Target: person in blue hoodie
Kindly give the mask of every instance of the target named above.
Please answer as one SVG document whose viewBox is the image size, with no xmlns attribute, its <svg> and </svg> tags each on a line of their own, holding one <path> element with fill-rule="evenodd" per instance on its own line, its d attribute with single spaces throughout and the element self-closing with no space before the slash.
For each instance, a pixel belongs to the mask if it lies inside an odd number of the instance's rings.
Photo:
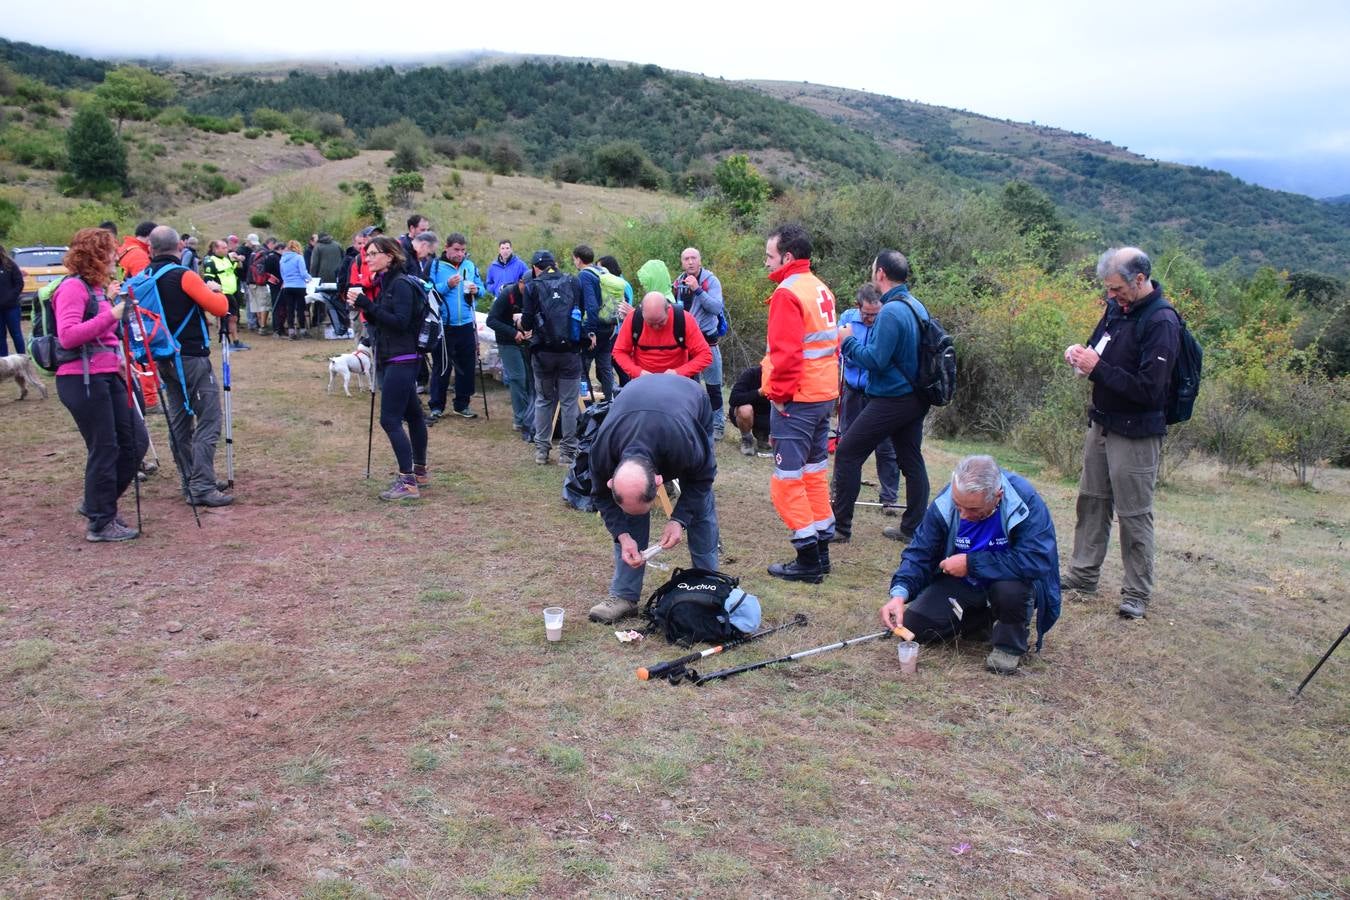
<svg viewBox="0 0 1350 900">
<path fill-rule="evenodd" d="M 499 252 L 497 258 L 490 264 L 486 280 L 486 291 L 495 296 L 505 287 L 516 283 L 529 274 L 529 267 L 518 257 L 513 254 L 512 242 L 508 239 L 499 241 Z"/>
<path fill-rule="evenodd" d="M 867 404 L 866 389 L 869 379 L 868 370 L 843 358 L 841 353 L 842 387 L 839 404 L 838 428 L 841 437 L 847 433 L 852 423 Z M 869 281 L 862 285 L 856 295 L 857 306 L 843 312 L 838 319 L 839 327 L 850 326 L 852 335 L 864 345 L 882 307 L 880 290 Z M 892 517 L 899 515 L 898 493 L 899 469 L 893 444 L 888 436 L 876 447 L 875 458 L 883 514 Z"/>
<path fill-rule="evenodd" d="M 454 391 L 453 414 L 466 419 L 478 417 L 471 407 L 477 351 L 476 300 L 484 290 L 484 283 L 475 265 L 467 256 L 467 237 L 460 233 L 447 235 L 444 252 L 430 263 L 427 277 L 442 299 L 442 316 L 449 367 L 453 369 Z M 448 383 L 444 365 L 433 365 L 429 402 L 431 420 L 435 421 L 444 415 Z"/>
<path fill-rule="evenodd" d="M 987 629 L 992 646 L 985 665 L 996 674 L 1012 674 L 1029 648 L 1028 631 L 1031 614 L 1035 609 L 1037 628 L 1036 651 L 1040 651 L 1045 634 L 1059 617 L 1061 605 L 1058 553 L 1053 521 L 1044 502 L 1025 478 L 1001 468 L 991 456 L 973 455 L 958 461 L 950 483 L 927 509 L 915 535 L 904 551 L 891 581 L 890 597 L 879 613 L 887 628 L 903 625 L 921 642 L 945 641 L 958 637 L 982 639 Z"/>
</svg>

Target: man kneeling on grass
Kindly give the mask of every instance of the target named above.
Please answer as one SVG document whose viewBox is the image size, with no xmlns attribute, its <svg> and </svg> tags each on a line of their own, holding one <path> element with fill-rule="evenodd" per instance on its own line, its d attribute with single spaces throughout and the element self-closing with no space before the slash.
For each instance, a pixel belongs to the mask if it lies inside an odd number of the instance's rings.
<svg viewBox="0 0 1350 900">
<path fill-rule="evenodd" d="M 958 636 L 993 642 L 985 665 L 996 674 L 1012 674 L 1028 649 L 1028 628 L 1033 605 L 1036 611 L 1038 652 L 1045 634 L 1060 615 L 1060 594 L 1057 544 L 1051 515 L 1031 484 L 1019 475 L 1001 469 L 992 457 L 979 455 L 966 457 L 957 464 L 950 483 L 929 506 L 892 579 L 889 600 L 879 612 L 888 629 L 901 625 L 915 633 L 918 642 L 946 641 Z"/>
<path fill-rule="evenodd" d="M 659 540 L 661 548 L 674 548 L 687 532 L 693 566 L 716 571 L 718 564 L 718 527 L 712 488 L 716 473 L 711 404 L 703 387 L 685 376 L 653 373 L 631 381 L 613 402 L 589 449 L 593 500 L 614 541 L 614 569 L 609 598 L 591 607 L 590 620 L 610 624 L 637 613 L 646 561 L 642 555 L 650 536 L 650 509 L 662 484 L 678 477 L 682 491 Z"/>
</svg>

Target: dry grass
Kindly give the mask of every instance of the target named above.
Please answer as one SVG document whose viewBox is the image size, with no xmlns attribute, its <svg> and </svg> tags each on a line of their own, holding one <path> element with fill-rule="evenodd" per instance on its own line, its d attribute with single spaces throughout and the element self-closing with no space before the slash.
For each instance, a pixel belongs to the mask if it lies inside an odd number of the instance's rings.
<svg viewBox="0 0 1350 900">
<path fill-rule="evenodd" d="M 128 546 L 87 546 L 73 512 L 82 458 L 70 419 L 56 400 L 8 405 L 0 446 L 10 465 L 2 523 L 10 548 L 0 567 L 0 894 L 8 896 L 876 896 L 1341 896 L 1350 891 L 1345 823 L 1350 653 L 1332 659 L 1298 704 L 1287 695 L 1350 615 L 1345 540 L 1350 523 L 1346 473 L 1330 472 L 1316 494 L 1255 481 L 1225 482 L 1196 466 L 1158 498 L 1160 596 L 1148 621 L 1119 622 L 1109 599 L 1118 567 L 1112 558 L 1102 599 L 1067 606 L 1042 655 L 1015 679 L 984 674 L 980 646 L 924 650 L 919 678 L 900 680 L 891 644 L 879 643 L 700 689 L 638 683 L 632 670 L 674 651 L 621 645 L 583 616 L 608 583 L 609 544 L 598 522 L 559 503 L 559 469 L 538 467 L 509 430 L 505 392 L 491 390 L 492 420 L 442 422 L 431 433 L 434 485 L 420 507 L 391 509 L 375 500 L 391 461 L 377 430 L 374 480 L 363 481 L 367 400 L 324 395 L 326 344 L 262 341 L 234 359 L 238 505 L 204 515 L 200 532 L 175 494 L 171 465 L 145 489 L 146 537 Z M 775 583 L 760 573 L 787 548 L 767 499 L 768 461 L 742 458 L 728 441 L 717 488 L 729 568 L 762 598 L 769 620 L 806 611 L 813 625 L 725 657 L 730 663 L 871 630 L 898 552 L 872 511 L 860 513 L 854 544 L 835 550 L 836 573 L 821 589 Z M 1067 542 L 1074 489 L 996 447 L 1043 488 Z M 562 644 L 545 645 L 539 610 L 557 603 L 569 612 Z M 968 447 L 932 442 L 926 453 L 936 481 Z"/>
</svg>

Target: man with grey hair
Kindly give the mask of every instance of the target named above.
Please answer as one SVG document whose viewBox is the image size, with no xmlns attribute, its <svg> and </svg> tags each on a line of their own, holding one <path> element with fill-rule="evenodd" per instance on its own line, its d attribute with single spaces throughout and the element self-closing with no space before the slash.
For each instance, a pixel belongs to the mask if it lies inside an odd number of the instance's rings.
<svg viewBox="0 0 1350 900">
<path fill-rule="evenodd" d="M 1032 609 L 1036 611 L 1038 653 L 1045 635 L 1060 613 L 1059 563 L 1054 525 L 1046 506 L 1027 479 L 1000 467 L 992 457 L 977 454 L 958 461 L 950 483 L 928 507 L 891 580 L 890 597 L 879 613 L 887 629 L 903 625 L 921 642 L 944 641 L 958 637 L 992 640 L 986 666 L 997 674 L 1012 674 L 1029 648 L 1028 631 Z"/>
<path fill-rule="evenodd" d="M 718 343 L 726 316 L 722 287 L 716 275 L 703 266 L 700 249 L 688 246 L 681 253 L 681 276 L 671 285 L 676 302 L 693 315 L 712 354 L 712 361 L 700 374 L 711 403 L 714 415 L 714 438 L 719 441 L 723 438 L 725 428 L 722 389 L 723 373 L 722 356 Z"/>
<path fill-rule="evenodd" d="M 1076 374 L 1091 380 L 1093 388 L 1079 489 L 1073 553 L 1064 587 L 1087 595 L 1095 594 L 1108 545 L 1113 514 L 1119 522 L 1123 575 L 1118 613 L 1125 618 L 1143 618 L 1152 595 L 1154 551 L 1153 496 L 1166 422 L 1165 410 L 1172 374 L 1180 344 L 1181 322 L 1157 281 L 1152 280 L 1149 256 L 1136 247 L 1112 248 L 1101 256 L 1096 272 L 1106 292 L 1106 308 L 1087 345 L 1072 345 L 1063 355 Z"/>
<path fill-rule="evenodd" d="M 183 267 L 178 260 L 179 235 L 171 226 L 160 225 L 149 233 L 150 262 L 143 273 L 146 280 L 153 279 L 165 315 L 163 324 L 181 345 L 180 358 L 156 361 L 165 390 L 161 403 L 166 403 L 177 463 L 183 470 L 189 493 L 185 500 L 198 506 L 219 507 L 234 503 L 234 496 L 223 493 L 216 479 L 214 460 L 221 427 L 221 414 L 219 392 L 210 358 L 210 340 L 206 319 L 207 313 L 221 319 L 230 313 L 229 302 L 218 284 L 208 285 L 198 274 Z M 137 285 L 134 280 L 128 286 L 134 291 Z"/>
</svg>

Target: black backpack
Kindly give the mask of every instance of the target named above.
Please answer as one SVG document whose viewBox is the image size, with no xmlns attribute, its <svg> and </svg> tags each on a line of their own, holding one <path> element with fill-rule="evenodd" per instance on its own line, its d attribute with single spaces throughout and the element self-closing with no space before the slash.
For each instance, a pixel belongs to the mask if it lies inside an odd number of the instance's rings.
<svg viewBox="0 0 1350 900">
<path fill-rule="evenodd" d="M 642 614 L 647 621 L 646 631 L 660 633 L 667 641 L 687 647 L 699 642 L 720 643 L 741 638 L 759 628 L 761 612 L 758 598 L 739 589 L 739 580 L 723 573 L 696 568 L 684 569 L 676 568 L 670 579 L 653 593 L 646 602 Z"/>
<path fill-rule="evenodd" d="M 922 318 L 908 296 L 902 294 L 899 299 L 904 302 L 915 318 L 919 332 L 917 382 L 911 380 L 911 384 L 917 394 L 933 406 L 947 406 L 951 401 L 955 393 L 957 372 L 956 355 L 953 341 L 934 317 Z"/>
<path fill-rule="evenodd" d="M 581 316 L 581 291 L 569 289 L 569 276 L 556 270 L 538 276 L 530 282 L 531 289 L 537 292 L 536 328 L 543 349 L 558 351 L 575 350 L 580 340 L 579 328 Z"/>
<path fill-rule="evenodd" d="M 564 502 L 574 509 L 585 512 L 594 512 L 596 508 L 592 497 L 593 481 L 589 464 L 589 451 L 610 407 L 609 400 L 591 404 L 581 413 L 576 426 L 577 446 L 574 461 L 564 478 L 562 493 Z"/>
<path fill-rule="evenodd" d="M 670 314 L 673 318 L 673 331 L 676 344 L 672 346 L 646 346 L 640 348 L 646 350 L 669 350 L 686 347 L 686 322 L 683 310 L 676 305 L 670 305 Z M 636 310 L 630 315 L 631 323 L 631 334 L 634 353 L 639 349 L 639 340 L 644 328 L 644 321 L 640 310 Z"/>
<path fill-rule="evenodd" d="M 1203 349 L 1188 328 L 1185 321 L 1171 304 L 1160 296 L 1146 313 L 1141 312 L 1136 321 L 1136 342 L 1141 344 L 1146 324 L 1156 315 L 1158 309 L 1170 309 L 1177 317 L 1180 327 L 1180 337 L 1177 357 L 1173 368 L 1164 410 L 1166 424 L 1171 425 L 1188 421 L 1191 417 L 1201 381 L 1203 360 Z"/>
<path fill-rule="evenodd" d="M 68 350 L 61 346 L 58 339 L 54 305 L 55 291 L 51 291 L 45 299 L 35 298 L 32 314 L 31 334 L 28 344 L 29 354 L 39 368 L 54 373 L 61 365 L 88 356 L 88 347 L 82 347 L 78 350 Z M 97 315 L 98 303 L 87 283 L 79 279 L 87 293 L 87 302 L 81 321 L 87 321 Z"/>
</svg>

